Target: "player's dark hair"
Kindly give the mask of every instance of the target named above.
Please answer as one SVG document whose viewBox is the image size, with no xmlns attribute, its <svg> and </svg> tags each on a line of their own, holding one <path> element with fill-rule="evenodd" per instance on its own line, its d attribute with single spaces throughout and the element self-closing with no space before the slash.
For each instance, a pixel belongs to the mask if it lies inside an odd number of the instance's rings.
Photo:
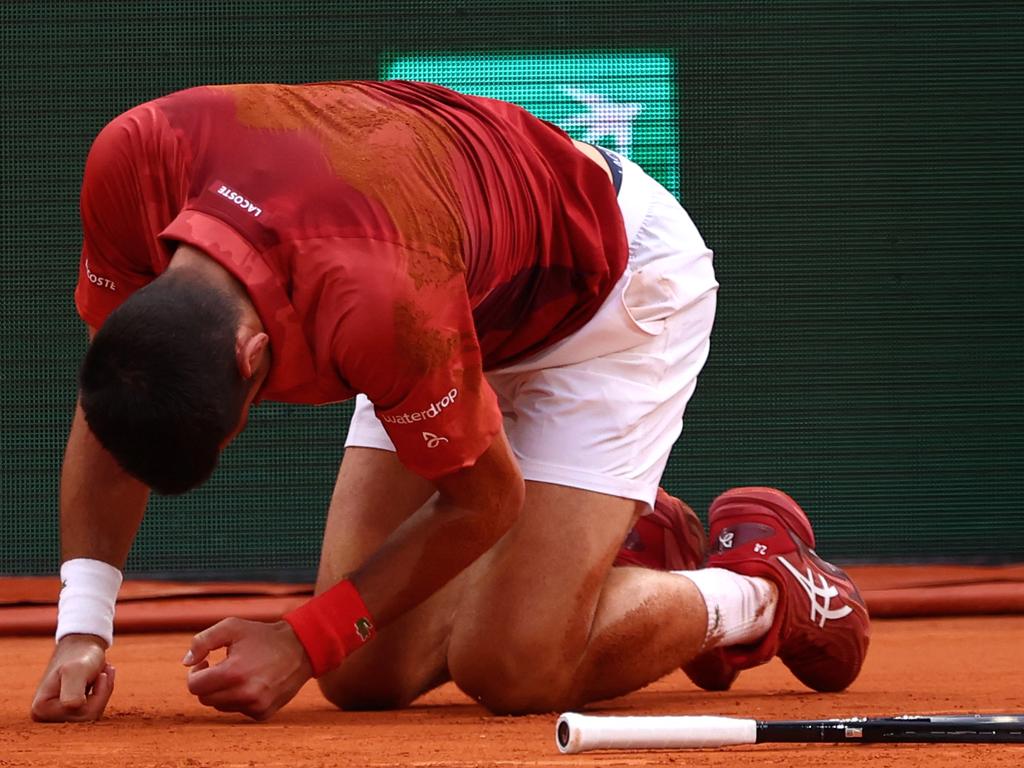
<svg viewBox="0 0 1024 768">
<path fill-rule="evenodd" d="M 111 314 L 96 334 L 85 357 L 79 376 L 80 399 L 87 423 L 100 442 L 127 472 L 162 494 L 182 494 L 207 480 L 217 464 L 222 441 L 237 427 L 249 385 L 236 368 L 235 337 L 241 314 L 236 299 L 190 274 L 169 271 L 131 296 Z"/>
</svg>

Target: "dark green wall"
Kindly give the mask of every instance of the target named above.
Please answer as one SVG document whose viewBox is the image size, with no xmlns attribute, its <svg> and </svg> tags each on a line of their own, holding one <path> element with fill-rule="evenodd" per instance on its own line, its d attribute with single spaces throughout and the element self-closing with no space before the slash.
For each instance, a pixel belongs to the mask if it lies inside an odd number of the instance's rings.
<svg viewBox="0 0 1024 768">
<path fill-rule="evenodd" d="M 2 71 L 0 222 L 0 447 L 2 454 L 0 573 L 50 572 L 57 566 L 57 478 L 85 335 L 71 305 L 78 253 L 77 192 L 83 161 L 92 137 L 108 119 L 138 102 L 187 86 L 211 82 L 312 80 L 375 77 L 383 55 L 405 50 L 656 50 L 674 53 L 681 101 L 681 197 L 714 249 L 722 288 L 713 351 L 664 484 L 703 510 L 717 492 L 737 484 L 775 484 L 795 494 L 813 513 L 822 551 L 839 560 L 1024 559 L 1024 232 L 1021 200 L 1024 189 L 1024 5 L 1014 2 L 565 2 L 493 2 L 285 2 L 5 3 L 0 11 Z M 209 485 L 183 499 L 154 501 L 129 564 L 134 573 L 310 575 L 345 428 L 347 410 L 262 406 Z"/>
</svg>

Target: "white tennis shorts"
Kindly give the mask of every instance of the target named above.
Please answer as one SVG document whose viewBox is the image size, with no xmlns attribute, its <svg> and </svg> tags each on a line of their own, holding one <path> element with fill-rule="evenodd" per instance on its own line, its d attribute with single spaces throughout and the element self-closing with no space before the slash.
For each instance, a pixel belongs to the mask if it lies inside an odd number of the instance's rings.
<svg viewBox="0 0 1024 768">
<path fill-rule="evenodd" d="M 526 480 L 575 487 L 652 504 L 671 449 L 681 432 L 684 410 L 695 389 L 697 378 L 708 356 L 718 290 L 711 254 L 690 218 L 673 196 L 638 166 L 623 157 L 623 176 L 618 196 L 630 249 L 627 269 L 593 318 L 577 332 L 530 358 L 486 374 L 503 411 L 505 431 Z M 395 450 L 366 396 L 359 394 L 345 445 Z"/>
</svg>

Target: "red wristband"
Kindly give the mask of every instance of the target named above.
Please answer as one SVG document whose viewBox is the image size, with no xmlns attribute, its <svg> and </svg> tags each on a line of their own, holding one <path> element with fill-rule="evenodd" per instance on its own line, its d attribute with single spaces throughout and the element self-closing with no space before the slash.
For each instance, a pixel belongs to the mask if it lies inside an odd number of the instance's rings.
<svg viewBox="0 0 1024 768">
<path fill-rule="evenodd" d="M 361 597 L 351 581 L 345 580 L 286 614 L 282 617 L 292 628 L 311 660 L 314 676 L 318 677 L 339 666 L 344 658 L 374 637 L 375 631 L 372 619 Z"/>
</svg>

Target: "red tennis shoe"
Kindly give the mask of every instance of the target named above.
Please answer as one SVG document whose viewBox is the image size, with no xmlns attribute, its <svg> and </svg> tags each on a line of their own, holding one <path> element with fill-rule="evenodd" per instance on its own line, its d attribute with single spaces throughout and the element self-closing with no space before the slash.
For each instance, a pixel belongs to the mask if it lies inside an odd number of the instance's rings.
<svg viewBox="0 0 1024 768">
<path fill-rule="evenodd" d="M 696 684 L 708 690 L 727 690 L 740 670 L 763 664 L 777 654 L 802 683 L 820 692 L 832 692 L 846 689 L 858 676 L 869 645 L 870 623 L 866 605 L 846 572 L 820 558 L 814 551 L 815 537 L 805 513 L 791 497 L 773 488 L 745 487 L 728 490 L 713 502 L 709 511 L 710 538 L 714 543 L 706 566 L 727 569 L 737 573 L 769 579 L 778 585 L 779 595 L 773 626 L 759 643 L 715 649 L 696 658 L 683 668 Z"/>
<path fill-rule="evenodd" d="M 691 570 L 701 567 L 706 556 L 707 540 L 702 524 L 693 510 L 688 505 L 659 488 L 653 511 L 640 517 L 629 533 L 614 562 L 614 566 L 633 565 L 664 571 L 671 570 Z"/>
</svg>

